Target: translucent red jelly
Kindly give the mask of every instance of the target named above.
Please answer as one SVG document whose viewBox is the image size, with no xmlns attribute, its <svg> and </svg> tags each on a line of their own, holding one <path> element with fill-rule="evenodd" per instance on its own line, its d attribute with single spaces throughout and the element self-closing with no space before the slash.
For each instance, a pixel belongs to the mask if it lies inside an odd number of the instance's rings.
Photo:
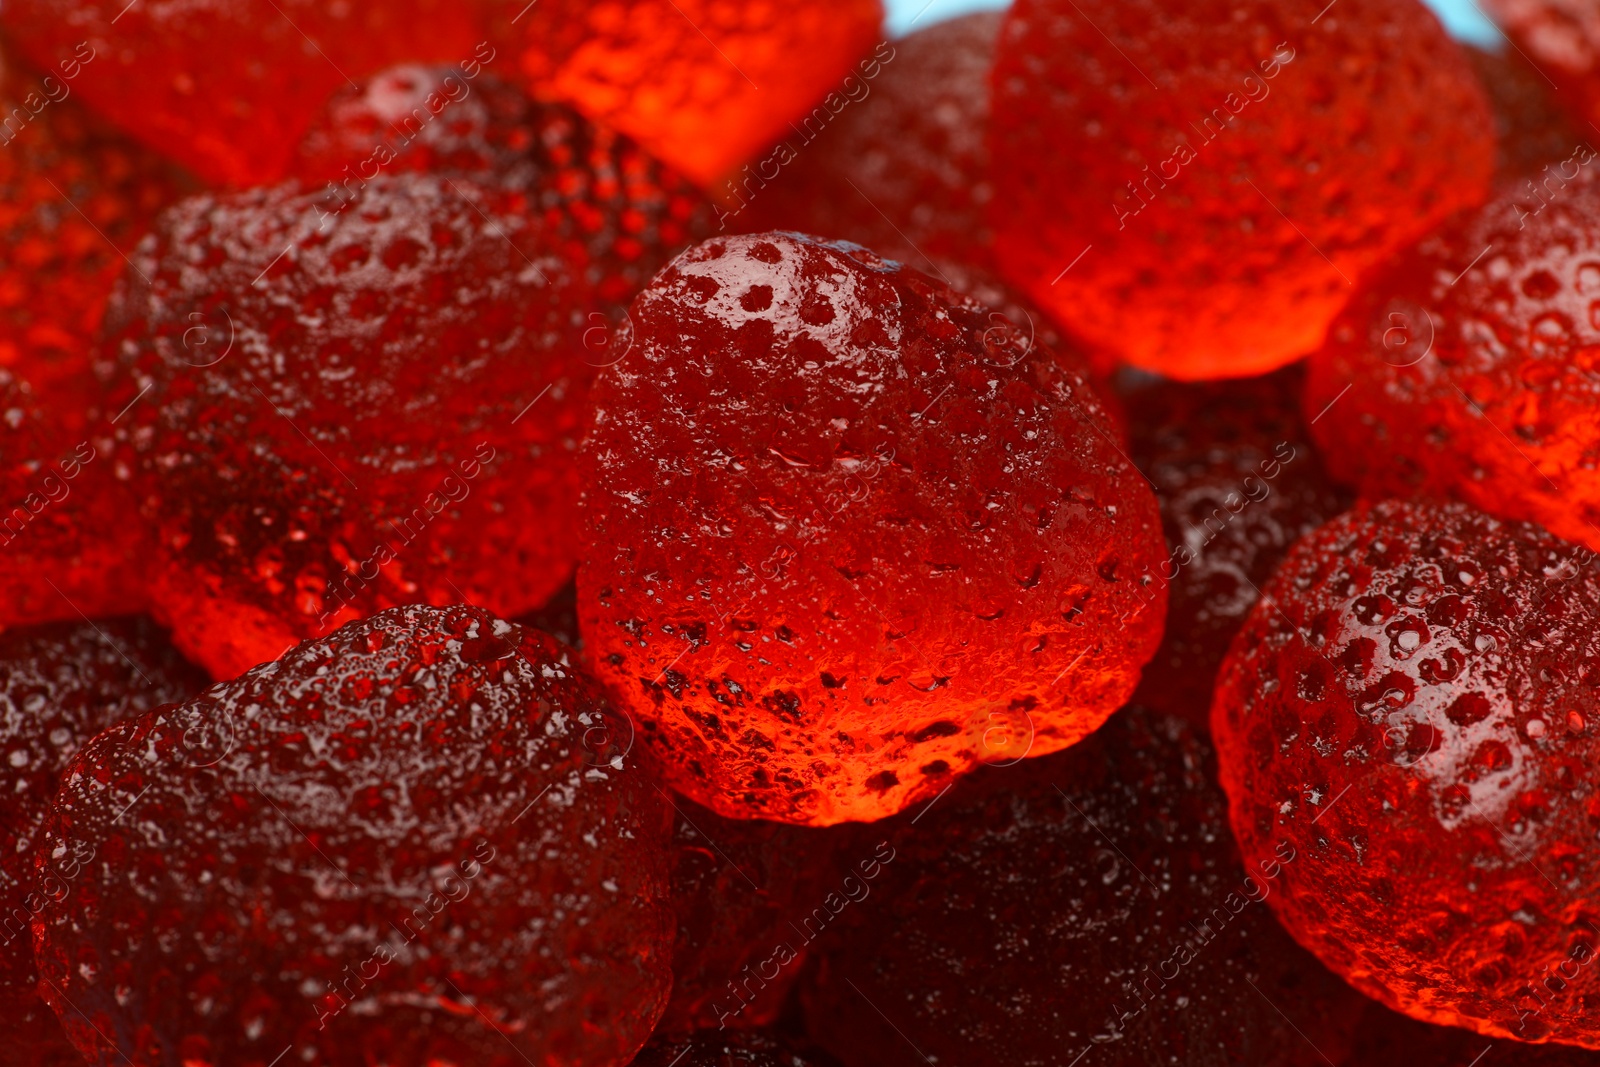
<svg viewBox="0 0 1600 1067">
<path fill-rule="evenodd" d="M 1087 343 L 1172 377 L 1189 379 L 1260 374 L 1312 351 L 1364 275 L 1459 209 L 1483 200 L 1494 163 L 1493 121 L 1470 66 L 1430 12 L 1415 0 L 1345 0 L 1324 14 L 1271 0 L 1241 4 L 1219 0 L 1019 0 L 1008 13 L 993 74 L 993 209 L 999 263 L 1008 276 Z"/>
<path fill-rule="evenodd" d="M 312 0 L 207 0 L 201 3 L 128 3 L 124 0 L 17 0 L 6 5 L 0 21 L 16 45 L 42 70 L 75 61 L 68 87 L 94 109 L 136 137 L 215 184 L 247 186 L 281 179 L 297 142 L 330 92 L 398 61 L 491 62 L 497 53 L 485 40 L 481 14 L 474 5 L 431 0 L 328 4 Z"/>
<path fill-rule="evenodd" d="M 568 101 L 596 120 L 638 139 L 656 156 L 708 186 L 790 130 L 790 124 L 836 113 L 841 84 L 880 39 L 883 11 L 880 0 L 805 0 L 780 6 L 731 0 L 677 0 L 666 5 L 650 0 L 542 0 L 538 4 L 498 3 L 493 6 L 496 39 L 506 41 L 536 95 Z"/>
<path fill-rule="evenodd" d="M 277 656 L 289 645 L 384 607 L 416 602 L 480 604 L 507 614 L 534 608 L 563 585 L 577 557 L 575 455 L 591 368 L 580 339 L 587 292 L 504 190 L 460 178 L 407 174 L 375 178 L 348 202 L 290 185 L 185 201 L 164 216 L 155 240 L 143 245 L 110 312 L 104 352 L 113 386 L 109 407 L 127 409 L 117 427 L 137 452 L 136 489 L 159 538 L 152 597 L 180 647 L 222 679 Z"/>
<path fill-rule="evenodd" d="M 1288 930 L 1356 988 L 1411 1017 L 1523 1041 L 1555 1041 L 1600 1049 L 1600 1035 L 1585 987 L 1600 944 L 1594 841 L 1600 798 L 1591 770 L 1597 758 L 1600 587 L 1591 552 L 1529 524 L 1501 522 L 1465 505 L 1386 501 L 1349 512 L 1297 544 L 1236 639 L 1219 679 L 1213 718 L 1221 775 L 1246 863 L 1267 860 L 1285 841 L 1300 854 L 1271 902 Z"/>
<path fill-rule="evenodd" d="M 5 1019 L 0 1065 L 81 1065 L 55 1017 L 38 997 L 30 925 L 72 895 L 78 875 L 96 857 L 82 846 L 47 858 L 42 874 L 36 875 L 33 861 L 61 771 L 81 744 L 116 722 L 166 703 L 187 700 L 209 684 L 205 674 L 181 659 L 160 630 L 147 619 L 132 617 L 14 629 L 0 636 L 0 750 L 7 758 L 0 770 L 0 1017 Z"/>
<path fill-rule="evenodd" d="M 911 1067 L 930 1063 L 1001 1067 L 1024 1063 L 1184 1064 L 1188 1067 L 1303 1067 L 1342 1062 L 1362 1000 L 1321 967 L 1277 926 L 1267 906 L 1301 858 L 1293 848 L 1242 864 L 1227 827 L 1225 798 L 1210 779 L 1213 757 L 1201 738 L 1179 720 L 1130 706 L 1074 749 L 1012 767 L 979 770 L 938 801 L 871 829 L 889 840 L 873 895 L 842 907 L 827 932 L 822 963 L 803 998 L 809 1031 L 849 1067 Z"/>
<path fill-rule="evenodd" d="M 880 818 L 946 789 L 953 777 L 982 762 L 1055 752 L 1088 734 L 1126 698 L 1159 639 L 1166 592 L 1152 577 L 1162 556 L 1156 503 L 1143 479 L 1122 456 L 1092 388 L 1013 327 L 995 328 L 986 309 L 925 277 L 856 247 L 773 233 L 709 241 L 678 257 L 632 305 L 631 327 L 595 386 L 595 420 L 584 451 L 586 556 L 579 572 L 579 607 L 588 657 L 633 715 L 673 787 L 725 816 L 819 824 Z"/>
<path fill-rule="evenodd" d="M 385 610 L 181 704 L 160 709 L 104 732 L 83 748 L 65 773 L 39 854 L 42 874 L 50 857 L 78 848 L 94 857 L 77 873 L 72 893 L 39 916 L 35 932 L 43 993 L 84 1055 L 143 1067 L 176 1062 L 390 1064 L 537 1062 L 623 1067 L 645 1042 L 668 997 L 672 932 L 667 848 L 670 808 L 621 746 L 616 712 L 556 642 L 472 608 L 415 607 Z"/>
<path fill-rule="evenodd" d="M 1591 372 L 1600 357 L 1600 185 L 1589 178 L 1596 164 L 1592 148 L 1584 147 L 1558 167 L 1567 176 L 1534 193 L 1525 184 L 1509 183 L 1488 206 L 1425 240 L 1347 309 L 1310 365 L 1305 405 L 1331 471 L 1372 496 L 1455 496 L 1493 514 L 1535 521 L 1562 537 L 1600 547 L 1600 477 L 1590 457 L 1600 445 L 1600 383 Z"/>
</svg>

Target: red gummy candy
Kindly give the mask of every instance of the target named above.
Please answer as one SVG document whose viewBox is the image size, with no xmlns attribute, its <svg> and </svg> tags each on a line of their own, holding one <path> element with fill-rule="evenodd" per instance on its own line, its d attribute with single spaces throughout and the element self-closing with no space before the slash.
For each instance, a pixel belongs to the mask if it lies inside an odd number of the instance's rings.
<svg viewBox="0 0 1600 1067">
<path fill-rule="evenodd" d="M 651 0 L 549 0 L 527 5 L 511 0 L 494 4 L 496 38 L 519 48 L 522 71 L 538 97 L 568 101 L 598 122 L 636 138 L 658 157 L 703 184 L 709 184 L 820 110 L 831 117 L 834 101 L 846 99 L 837 89 L 879 38 L 883 13 L 880 0 L 810 0 L 778 6 L 731 0 L 678 0 L 664 5 Z"/>
<path fill-rule="evenodd" d="M 276 656 L 288 646 L 381 608 L 406 603 L 477 603 L 506 615 L 538 606 L 567 580 L 577 556 L 575 455 L 590 369 L 579 341 L 585 294 L 502 190 L 442 176 L 402 175 L 376 178 L 340 211 L 292 185 L 185 201 L 167 213 L 111 305 L 105 351 L 118 381 L 111 406 L 128 409 L 118 426 L 138 452 L 137 489 L 159 535 L 152 598 L 184 651 L 223 679 Z"/>
<path fill-rule="evenodd" d="M 312 118 L 335 89 L 401 60 L 492 63 L 496 51 L 487 44 L 476 5 L 434 0 L 332 4 L 311 0 L 202 0 L 184 4 L 168 0 L 12 0 L 0 17 L 11 39 L 41 69 L 60 69 L 62 84 L 123 129 L 211 182 L 242 187 L 283 178 L 293 150 Z"/>
<path fill-rule="evenodd" d="M 77 873 L 94 858 L 81 850 L 46 859 L 46 875 L 36 888 L 32 861 L 60 774 L 80 744 L 124 718 L 194 696 L 208 683 L 202 672 L 183 661 L 154 624 L 140 617 L 12 629 L 0 637 L 0 750 L 8 757 L 0 771 L 0 1016 L 6 1020 L 0 1058 L 5 1067 L 81 1064 L 53 1015 L 38 996 L 29 923 L 72 894 Z"/>
<path fill-rule="evenodd" d="M 485 73 L 475 77 L 458 68 L 405 65 L 338 92 L 301 144 L 293 173 L 312 182 L 327 182 L 333 202 L 352 197 L 379 172 L 421 171 L 493 180 L 526 196 L 524 208 L 539 221 L 545 245 L 559 252 L 573 274 L 587 281 L 604 301 L 624 306 L 678 250 L 713 233 L 711 204 L 689 181 L 647 155 L 631 138 L 594 126 L 567 105 L 533 102 L 519 89 Z M 596 362 L 609 334 L 602 327 L 585 336 Z"/>
<path fill-rule="evenodd" d="M 1346 0 L 1325 13 L 1279 0 L 1131 0 L 1018 0 L 1006 17 L 993 77 L 993 212 L 999 261 L 1009 277 L 1089 345 L 1109 350 L 1138 366 L 1183 379 L 1259 374 L 1313 351 L 1363 275 L 1452 213 L 1485 198 L 1494 162 L 1493 122 L 1471 67 L 1431 13 L 1415 0 Z"/>
<path fill-rule="evenodd" d="M 1569 177 L 1541 194 L 1522 184 L 1509 185 L 1485 208 L 1421 243 L 1347 309 L 1310 365 L 1305 410 L 1314 416 L 1312 430 L 1334 476 L 1356 484 L 1367 497 L 1453 496 L 1502 517 L 1535 521 L 1562 537 L 1600 547 L 1600 477 L 1591 458 L 1600 443 L 1600 383 L 1592 372 L 1600 363 L 1600 184 L 1590 179 L 1595 157 L 1589 148 L 1562 166 Z"/>
<path fill-rule="evenodd" d="M 78 385 L 89 372 L 91 350 L 109 294 L 132 249 L 157 211 L 176 196 L 175 175 L 156 157 L 114 133 L 84 111 L 63 78 L 70 65 L 54 67 L 41 76 L 11 61 L 0 41 L 0 365 L 43 389 L 64 381 Z"/>
<path fill-rule="evenodd" d="M 709 1031 L 682 1038 L 659 1036 L 651 1041 L 633 1062 L 632 1067 L 833 1067 L 835 1061 L 824 1053 L 801 1046 L 788 1036 L 773 1032 L 751 1031 Z"/>
<path fill-rule="evenodd" d="M 699 1029 L 720 1031 L 767 1026 L 776 1022 L 807 958 L 807 943 L 796 943 L 795 929 L 802 928 L 845 873 L 836 869 L 835 854 L 848 831 L 816 829 L 762 821 L 725 819 L 683 798 L 672 799 L 676 811 L 673 894 L 678 920 L 672 998 L 657 1030 L 662 1035 L 683 1036 Z"/>
<path fill-rule="evenodd" d="M 1181 720 L 1128 707 L 1089 739 L 1069 751 L 1013 767 L 980 769 L 926 809 L 875 827 L 892 845 L 881 887 L 870 899 L 842 910 L 803 999 L 809 1032 L 849 1067 L 925 1067 L 929 1063 L 982 1067 L 1103 1062 L 1142 1067 L 1313 1067 L 1340 1062 L 1362 1000 L 1290 940 L 1261 901 L 1278 896 L 1283 875 L 1301 861 L 1292 851 L 1243 867 L 1226 825 L 1226 800 L 1210 779 L 1212 752 Z"/>
<path fill-rule="evenodd" d="M 1600 798 L 1592 770 L 1600 756 L 1600 644 L 1596 640 L 1600 593 L 1593 553 L 1526 523 L 1504 523 L 1465 505 L 1386 501 L 1352 510 L 1300 542 L 1290 553 L 1236 640 L 1219 678 L 1212 720 L 1233 823 L 1247 861 L 1265 860 L 1286 840 L 1299 854 L 1272 902 L 1288 931 L 1358 989 L 1411 1017 L 1525 1041 L 1555 1041 L 1600 1048 L 1600 1031 L 1581 978 L 1600 948 L 1595 828 Z"/>
<path fill-rule="evenodd" d="M 626 343 L 595 385 L 597 417 L 584 451 L 586 556 L 579 572 L 579 607 L 588 656 L 635 717 L 673 787 L 724 816 L 819 824 L 878 819 L 939 792 L 977 763 L 1056 751 L 1087 735 L 1126 698 L 1159 639 L 1166 592 L 1138 580 L 1162 558 L 1156 501 L 1119 450 L 1086 379 L 1009 327 L 992 326 L 986 309 L 921 275 L 859 248 L 786 233 L 708 241 L 679 256 L 634 303 Z"/>
<path fill-rule="evenodd" d="M 112 428 L 100 412 L 101 401 L 86 381 L 61 378 L 45 393 L 0 368 L 0 561 L 0 627 L 137 612 L 146 606 L 143 531 L 130 518 L 136 508 L 132 494 L 118 476 L 115 443 L 108 435 Z"/>
<path fill-rule="evenodd" d="M 1357 1028 L 1355 1045 L 1349 1063 L 1354 1067 L 1595 1067 L 1600 1058 L 1586 1050 L 1558 1044 L 1531 1045 L 1514 1041 L 1492 1041 L 1464 1029 L 1430 1025 L 1391 1011 L 1377 1003 L 1369 1003 Z"/>
<path fill-rule="evenodd" d="M 1498 149 L 1497 184 L 1509 181 L 1525 183 L 1531 175 L 1536 182 L 1549 174 L 1539 174 L 1571 155 L 1575 148 L 1589 141 L 1568 118 L 1543 75 L 1515 51 L 1492 52 L 1469 47 L 1465 50 L 1486 92 L 1494 114 Z"/>
<path fill-rule="evenodd" d="M 1586 0 L 1483 0 L 1482 8 L 1501 27 L 1519 53 L 1534 65 L 1545 84 L 1554 84 L 1582 129 L 1600 118 L 1600 11 Z"/>
<path fill-rule="evenodd" d="M 1349 498 L 1329 482 L 1298 415 L 1300 376 L 1286 370 L 1267 377 L 1208 385 L 1154 384 L 1131 390 L 1125 397 L 1132 429 L 1131 456 L 1155 487 L 1171 555 L 1157 578 L 1170 586 L 1164 642 L 1145 669 L 1135 700 L 1167 713 L 1183 716 L 1200 730 L 1209 730 L 1209 707 L 1216 673 L 1231 640 L 1291 544 L 1349 506 Z"/>
<path fill-rule="evenodd" d="M 672 921 L 668 890 L 668 806 L 615 741 L 622 735 L 603 696 L 553 640 L 475 609 L 414 606 L 380 612 L 179 705 L 126 722 L 89 742 L 64 774 L 42 850 L 92 849 L 71 896 L 51 907 L 34 930 L 44 994 L 85 1056 L 142 1067 L 182 1062 L 339 1064 L 546 1063 L 622 1067 L 644 1043 L 668 996 Z"/>
</svg>

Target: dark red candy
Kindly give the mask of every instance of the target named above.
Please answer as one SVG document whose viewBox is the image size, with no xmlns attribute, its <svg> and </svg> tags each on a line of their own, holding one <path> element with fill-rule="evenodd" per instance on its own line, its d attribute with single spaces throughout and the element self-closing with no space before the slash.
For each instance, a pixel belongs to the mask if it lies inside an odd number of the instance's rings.
<svg viewBox="0 0 1600 1067">
<path fill-rule="evenodd" d="M 1600 12 L 1586 0 L 1484 0 L 1482 7 L 1506 33 L 1514 48 L 1536 67 L 1546 85 L 1554 84 L 1582 130 L 1600 117 Z"/>
<path fill-rule="evenodd" d="M 1522 1041 L 1555 1041 L 1600 1048 L 1600 1033 L 1584 983 L 1600 949 L 1600 878 L 1594 845 L 1600 794 L 1592 770 L 1600 756 L 1600 636 L 1600 583 L 1592 552 L 1525 523 L 1502 522 L 1462 504 L 1386 501 L 1356 508 L 1301 541 L 1290 553 L 1236 640 L 1219 678 L 1212 720 L 1233 823 L 1248 863 L 1264 862 L 1287 842 L 1299 855 L 1271 902 L 1288 930 L 1356 988 L 1413 1017 Z"/>
<path fill-rule="evenodd" d="M 6 1023 L 0 1030 L 0 1065 L 80 1064 L 54 1016 L 37 995 L 30 924 L 72 895 L 78 874 L 95 857 L 84 848 L 45 858 L 42 878 L 35 878 L 33 862 L 62 769 L 81 744 L 120 720 L 197 694 L 208 682 L 203 672 L 182 660 L 159 629 L 145 618 L 120 618 L 13 629 L 0 636 L 0 836 L 0 1016 Z"/>
<path fill-rule="evenodd" d="M 74 79 L 68 75 L 83 65 L 69 55 L 40 74 L 14 61 L 5 43 L 0 41 L 0 366 L 42 388 L 87 376 L 92 346 L 112 286 L 126 265 L 122 255 L 131 251 L 157 211 L 176 196 L 176 176 L 153 154 L 133 144 L 87 113 L 73 94 Z"/>
<path fill-rule="evenodd" d="M 1298 413 L 1300 375 L 1283 371 L 1270 376 L 1208 385 L 1150 384 L 1128 390 L 1125 396 L 1131 430 L 1131 456 L 1155 486 L 1171 555 L 1156 576 L 1170 587 L 1164 642 L 1145 669 L 1136 699 L 1166 713 L 1187 716 L 1198 729 L 1209 730 L 1209 705 L 1216 672 L 1233 637 L 1281 559 L 1295 541 L 1347 507 L 1350 499 L 1329 482 Z"/>
<path fill-rule="evenodd" d="M 763 821 L 726 819 L 680 796 L 672 799 L 676 810 L 673 892 L 678 921 L 672 997 L 657 1032 L 681 1036 L 699 1029 L 753 1028 L 775 1023 L 808 957 L 809 946 L 795 936 L 848 873 L 838 868 L 838 853 L 850 831 L 800 827 Z"/>
<path fill-rule="evenodd" d="M 1416 0 L 1343 0 L 1327 11 L 1281 0 L 1020 0 L 1007 11 L 993 74 L 993 213 L 999 264 L 1013 281 L 1085 343 L 1171 377 L 1194 379 L 1262 374 L 1314 350 L 1362 277 L 1452 214 L 1485 198 L 1494 164 L 1493 122 L 1473 70 L 1430 11 Z"/>
<path fill-rule="evenodd" d="M 1341 1062 L 1361 999 L 1321 967 L 1277 926 L 1267 906 L 1299 858 L 1294 849 L 1242 865 L 1226 825 L 1226 800 L 1210 779 L 1211 751 L 1181 720 L 1131 706 L 1072 750 L 1009 767 L 980 769 L 934 803 L 872 828 L 889 839 L 881 888 L 864 903 L 845 908 L 828 934 L 821 966 L 804 994 L 808 1030 L 849 1067 L 910 1067 L 931 1062 L 969 1067 L 1102 1061 L 1132 1067 L 1304 1066 Z"/>
<path fill-rule="evenodd" d="M 21 0 L 7 4 L 0 19 L 16 44 L 42 69 L 73 61 L 77 73 L 62 78 L 87 104 L 135 136 L 212 182 L 240 187 L 283 178 L 296 143 L 331 91 L 401 60 L 444 62 L 493 62 L 496 51 L 485 42 L 481 16 L 475 5 L 438 0 L 329 4 L 313 0 L 207 0 L 201 3 L 129 3 L 125 0 Z"/>
<path fill-rule="evenodd" d="M 651 1041 L 633 1062 L 632 1067 L 834 1067 L 835 1061 L 825 1053 L 810 1048 L 788 1036 L 777 1032 L 749 1031 L 706 1031 L 681 1038 L 659 1036 Z"/>
<path fill-rule="evenodd" d="M 177 1063 L 390 1065 L 547 1063 L 623 1067 L 644 1043 L 668 998 L 672 931 L 667 844 L 670 810 L 615 739 L 621 732 L 606 699 L 556 642 L 472 607 L 388 609 L 184 703 L 117 726 L 85 746 L 64 775 L 41 855 L 68 849 L 93 850 L 72 894 L 46 912 L 35 931 L 45 995 L 85 1056 L 142 1067 Z"/>
<path fill-rule="evenodd" d="M 540 630 L 581 652 L 582 644 L 577 614 L 575 582 L 569 581 L 541 607 L 511 620 L 524 626 Z"/>
<path fill-rule="evenodd" d="M 114 384 L 111 406 L 129 408 L 118 425 L 137 452 L 136 486 L 160 541 L 152 567 L 155 603 L 183 648 L 218 677 L 228 677 L 353 618 L 396 604 L 473 602 L 503 613 L 527 611 L 557 591 L 571 572 L 577 551 L 575 455 L 589 375 L 581 337 L 585 293 L 502 189 L 427 174 L 377 178 L 341 211 L 291 185 L 185 201 L 166 214 L 113 303 L 104 350 Z"/>
<path fill-rule="evenodd" d="M 532 101 L 519 89 L 472 65 L 460 68 L 405 65 L 336 92 L 301 145 L 293 172 L 313 183 L 327 182 L 326 195 L 333 204 L 352 198 L 379 172 L 423 171 L 495 181 L 522 194 L 522 207 L 535 217 L 547 246 L 559 252 L 574 274 L 590 283 L 604 301 L 624 305 L 679 249 L 712 233 L 712 205 L 687 179 L 649 156 L 632 138 L 591 124 L 568 105 Z M 609 335 L 597 319 L 587 340 L 596 363 Z"/>
<path fill-rule="evenodd" d="M 1376 1003 L 1369 1003 L 1356 1030 L 1355 1044 L 1349 1063 L 1354 1067 L 1596 1067 L 1600 1062 L 1600 1054 L 1571 1046 L 1552 1044 L 1533 1045 L 1504 1039 L 1493 1040 L 1464 1029 L 1426 1024 L 1392 1011 Z"/>
<path fill-rule="evenodd" d="M 1155 499 L 1121 452 L 1087 377 L 1010 327 L 995 327 L 987 309 L 922 275 L 857 247 L 774 233 L 709 241 L 679 256 L 633 304 L 630 329 L 595 387 L 596 420 L 584 452 L 589 549 L 579 574 L 579 607 L 588 656 L 634 716 L 674 788 L 725 816 L 818 824 L 877 819 L 938 793 L 975 764 L 1059 750 L 1091 732 L 1126 698 L 1159 639 L 1166 591 L 1142 580 L 1163 558 Z"/>
<path fill-rule="evenodd" d="M 128 454 L 109 437 L 112 427 L 103 415 L 103 402 L 89 382 L 62 377 L 44 391 L 0 368 L 0 524 L 0 627 L 135 612 L 146 607 L 147 546 L 119 458 Z"/>
<path fill-rule="evenodd" d="M 1600 548 L 1600 476 L 1591 460 L 1600 443 L 1600 283 L 1600 182 L 1594 181 L 1595 151 L 1586 144 L 1555 168 L 1564 176 L 1535 192 L 1525 183 L 1507 184 L 1490 204 L 1423 241 L 1353 303 L 1331 330 L 1327 346 L 1310 360 L 1305 407 L 1332 474 L 1357 486 L 1368 497 L 1452 496 L 1501 517 L 1534 521 L 1562 537 Z"/>
<path fill-rule="evenodd" d="M 1528 181 L 1538 182 L 1549 176 L 1549 170 L 1591 140 L 1592 134 L 1582 134 L 1561 106 L 1547 78 L 1516 50 L 1488 51 L 1470 47 L 1465 50 L 1487 94 L 1495 119 L 1498 150 L 1497 176 L 1501 182 L 1512 182 L 1526 190 Z"/>
</svg>

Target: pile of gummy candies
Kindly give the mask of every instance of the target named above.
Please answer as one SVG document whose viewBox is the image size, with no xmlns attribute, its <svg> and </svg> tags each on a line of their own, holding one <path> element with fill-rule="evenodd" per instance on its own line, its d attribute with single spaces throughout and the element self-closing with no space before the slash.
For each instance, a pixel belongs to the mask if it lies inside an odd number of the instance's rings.
<svg viewBox="0 0 1600 1067">
<path fill-rule="evenodd" d="M 1120 1067 L 1565 1067 L 1599 1063 L 1600 762 L 1600 10 L 1585 0 L 1492 0 L 1507 46 L 1494 54 L 1455 43 L 1417 0 L 1029 0 L 886 37 L 879 0 L 392 0 L 6 0 L 0 34 L 0 1064 L 154 1067 Z"/>
</svg>

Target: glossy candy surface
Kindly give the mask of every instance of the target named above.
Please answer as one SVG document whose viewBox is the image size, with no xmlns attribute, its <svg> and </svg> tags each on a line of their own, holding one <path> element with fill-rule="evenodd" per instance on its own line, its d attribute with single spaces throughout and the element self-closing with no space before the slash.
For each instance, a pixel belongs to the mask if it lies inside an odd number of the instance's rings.
<svg viewBox="0 0 1600 1067">
<path fill-rule="evenodd" d="M 607 739 L 617 714 L 556 642 L 474 608 L 396 608 L 340 629 L 183 705 L 158 710 L 98 736 L 66 771 L 43 847 L 93 849 L 71 895 L 47 912 L 36 935 L 45 991 L 76 1045 L 99 1063 L 262 1062 L 393 1064 L 536 1062 L 622 1067 L 643 1044 L 667 999 L 672 928 L 666 851 L 669 809 L 623 749 Z"/>
<path fill-rule="evenodd" d="M 997 258 L 1007 276 L 1089 345 L 1114 352 L 1135 365 L 1184 379 L 1253 375 L 1281 366 L 1313 350 L 1362 277 L 1452 213 L 1485 198 L 1494 162 L 1493 128 L 1486 101 L 1467 61 L 1430 12 L 1414 0 L 1346 0 L 1327 13 L 1283 0 L 1238 3 L 1183 0 L 1018 0 L 1000 33 L 991 130 Z"/>
<path fill-rule="evenodd" d="M 1600 950 L 1600 909 L 1593 844 L 1600 819 L 1600 798 L 1591 769 L 1599 756 L 1600 588 L 1592 552 L 1524 523 L 1502 523 L 1465 505 L 1385 501 L 1337 518 L 1293 548 L 1236 640 L 1219 680 L 1212 722 L 1232 820 L 1248 863 L 1267 857 L 1285 840 L 1301 854 L 1271 902 L 1289 931 L 1359 990 L 1416 1018 L 1509 1038 L 1600 1046 L 1583 974 Z"/>
<path fill-rule="evenodd" d="M 501 189 L 443 176 L 402 175 L 376 178 L 348 202 L 288 185 L 184 202 L 166 214 L 113 303 L 104 350 L 114 407 L 130 406 L 118 427 L 137 452 L 136 489 L 159 540 L 153 599 L 180 647 L 222 679 L 279 655 L 287 646 L 380 608 L 409 602 L 476 603 L 507 614 L 534 608 L 562 585 L 576 560 L 576 451 L 589 368 L 580 341 L 586 292 Z"/>
<path fill-rule="evenodd" d="M 634 303 L 626 348 L 595 385 L 596 420 L 584 451 L 588 552 L 579 574 L 579 608 L 588 656 L 634 716 L 674 788 L 726 816 L 819 824 L 880 818 L 945 789 L 953 777 L 982 762 L 1056 751 L 1089 733 L 1126 698 L 1159 638 L 1166 593 L 1151 576 L 1162 556 L 1155 502 L 1143 480 L 1122 457 L 1092 388 L 1014 329 L 994 328 L 984 307 L 858 247 L 772 233 L 707 242 L 678 257 Z"/>
</svg>

